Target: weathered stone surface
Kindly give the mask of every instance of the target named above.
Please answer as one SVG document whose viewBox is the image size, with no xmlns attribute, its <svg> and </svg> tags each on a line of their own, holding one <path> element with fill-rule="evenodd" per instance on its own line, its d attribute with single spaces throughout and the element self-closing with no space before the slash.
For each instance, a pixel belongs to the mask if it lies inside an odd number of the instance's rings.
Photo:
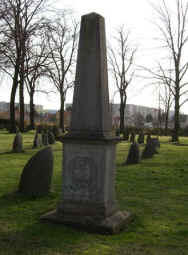
<svg viewBox="0 0 188 255">
<path fill-rule="evenodd" d="M 49 220 L 56 223 L 62 223 L 73 227 L 77 227 L 79 230 L 82 229 L 88 232 L 97 232 L 103 234 L 115 234 L 126 228 L 128 225 L 133 219 L 133 215 L 126 211 L 118 211 L 108 217 L 102 219 L 102 218 L 88 216 L 82 215 L 77 215 L 77 217 L 72 218 L 71 214 L 67 215 L 61 214 L 56 210 L 55 210 L 45 214 L 42 218 L 41 216 L 41 220 Z"/>
<path fill-rule="evenodd" d="M 124 211 L 123 212 L 119 211 L 115 195 L 115 189 L 114 185 L 115 179 L 115 143 L 108 142 L 94 141 L 88 143 L 80 141 L 71 142 L 64 142 L 63 150 L 63 182 L 61 200 L 58 202 L 57 209 L 46 214 L 41 217 L 41 220 L 49 220 L 53 222 L 66 224 L 75 227 L 82 228 L 87 231 L 96 231 L 100 233 L 116 233 L 126 227 L 129 222 L 133 219 L 132 215 L 128 212 Z"/>
<path fill-rule="evenodd" d="M 134 142 L 134 143 L 131 144 L 128 155 L 126 162 L 126 164 L 136 164 L 140 162 L 140 152 L 138 144 Z"/>
<path fill-rule="evenodd" d="M 82 16 L 80 35 L 75 82 L 71 124 L 71 130 L 70 134 L 73 136 L 80 136 L 90 138 L 98 138 L 111 137 L 112 129 L 112 117 L 111 108 L 109 104 L 108 79 L 107 68 L 106 46 L 105 29 L 104 18 L 96 13 L 91 13 L 91 14 Z"/>
<path fill-rule="evenodd" d="M 21 175 L 20 181 L 19 184 L 18 191 L 26 195 L 31 196 L 37 197 L 45 195 L 50 191 L 51 182 L 53 169 L 53 156 L 51 147 L 46 147 L 38 152 L 29 160 L 25 166 Z"/>
<path fill-rule="evenodd" d="M 19 153 L 23 152 L 23 140 L 22 136 L 20 132 L 17 132 L 13 142 L 12 152 Z"/>
<path fill-rule="evenodd" d="M 55 138 L 54 134 L 50 131 L 48 133 L 48 143 L 50 144 L 54 144 L 55 142 Z"/>
<path fill-rule="evenodd" d="M 116 208 L 116 203 L 114 186 L 115 170 L 115 143 L 111 144 L 93 142 L 92 144 L 74 143 L 64 143 L 63 179 L 62 196 L 61 202 L 58 209 L 64 213 L 69 213 L 73 211 L 76 216 L 76 214 L 89 215 L 94 215 L 101 214 L 104 216 L 109 213 L 110 215 Z M 78 206 L 77 202 L 79 202 L 82 201 L 82 203 Z"/>
</svg>

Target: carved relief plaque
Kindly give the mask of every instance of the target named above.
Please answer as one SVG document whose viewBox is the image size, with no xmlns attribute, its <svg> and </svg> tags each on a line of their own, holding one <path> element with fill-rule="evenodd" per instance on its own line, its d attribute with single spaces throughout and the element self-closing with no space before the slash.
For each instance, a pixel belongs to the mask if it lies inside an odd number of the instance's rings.
<svg viewBox="0 0 188 255">
<path fill-rule="evenodd" d="M 65 184 L 64 190 L 72 199 L 79 200 L 91 200 L 96 196 L 97 190 L 97 167 L 95 162 L 92 158 L 80 156 L 76 156 L 68 162 L 69 181 Z"/>
</svg>

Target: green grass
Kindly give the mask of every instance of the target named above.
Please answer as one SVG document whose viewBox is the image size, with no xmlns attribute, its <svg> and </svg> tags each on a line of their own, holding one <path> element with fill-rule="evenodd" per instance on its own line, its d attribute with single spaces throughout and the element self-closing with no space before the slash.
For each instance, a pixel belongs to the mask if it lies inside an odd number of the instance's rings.
<svg viewBox="0 0 188 255">
<path fill-rule="evenodd" d="M 48 223 L 43 223 L 39 221 L 40 216 L 49 211 L 55 208 L 61 193 L 61 175 L 62 145 L 58 141 L 53 147 L 55 160 L 53 181 L 52 185 L 53 191 L 50 195 L 39 199 L 30 199 L 14 193 L 17 189 L 21 172 L 28 159 L 38 151 L 32 149 L 33 132 L 23 134 L 25 152 L 21 154 L 10 153 L 14 135 L 9 134 L 5 131 L 1 131 L 0 134 L 0 246 L 0 255 L 69 255 L 114 255 L 118 254 L 123 255 L 184 255 L 188 254 L 188 138 L 181 138 L 180 142 L 185 146 L 179 146 L 168 143 L 169 138 L 160 137 L 161 143 L 159 154 L 155 155 L 152 159 L 144 160 L 139 165 L 123 166 L 122 164 L 127 156 L 128 150 L 130 143 L 124 142 L 117 145 L 117 153 L 116 195 L 121 210 L 127 210 L 135 214 L 134 221 L 128 226 L 127 230 L 115 235 L 101 235 L 79 231 L 63 225 L 55 225 Z"/>
</svg>

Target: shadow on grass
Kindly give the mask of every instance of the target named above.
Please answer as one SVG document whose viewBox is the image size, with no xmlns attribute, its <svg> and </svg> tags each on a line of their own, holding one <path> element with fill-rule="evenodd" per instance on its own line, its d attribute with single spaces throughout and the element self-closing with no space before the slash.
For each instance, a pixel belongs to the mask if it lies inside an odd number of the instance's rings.
<svg viewBox="0 0 188 255">
<path fill-rule="evenodd" d="M 31 201 L 29 202 L 35 201 L 39 203 L 41 199 L 42 200 L 47 200 L 56 199 L 57 197 L 57 192 L 54 192 L 53 190 L 51 191 L 50 191 L 48 195 L 38 197 L 34 196 L 28 196 L 21 193 L 17 191 L 11 192 L 13 193 L 4 194 L 4 195 L 0 197 L 0 208 L 4 208 L 20 204 Z"/>
<path fill-rule="evenodd" d="M 29 153 L 29 155 L 32 151 L 32 153 L 36 153 L 40 150 L 44 149 L 45 148 L 44 146 L 39 148 L 33 148 L 32 146 L 27 148 L 26 149 L 26 150 L 21 151 L 23 152 L 17 152 L 17 153 L 10 150 L 11 151 L 0 152 L 0 156 L 6 155 L 10 155 L 13 154 L 11 155 L 16 155 L 24 153 L 26 154 Z M 58 149 L 53 148 L 53 152 L 62 152 L 62 148 L 56 148 Z M 52 147 L 52 145 L 47 145 L 50 146 Z"/>
<path fill-rule="evenodd" d="M 22 229 L 18 228 L 17 227 L 17 231 L 11 231 L 7 228 L 0 230 L 0 247 L 10 252 L 5 254 L 35 255 L 33 254 L 41 255 L 48 254 L 50 255 L 55 254 L 53 255 L 62 254 L 60 255 L 69 254 L 83 254 L 81 251 L 89 246 L 89 247 L 94 244 L 100 240 L 108 240 L 108 246 L 111 247 L 111 242 L 113 239 L 118 240 L 118 237 L 123 238 L 124 234 L 135 233 L 141 229 L 140 232 L 144 228 L 144 224 L 140 220 L 139 218 L 135 216 L 135 220 L 130 224 L 129 224 L 127 229 L 124 230 L 118 234 L 114 235 L 103 235 L 95 233 L 91 233 L 83 230 L 78 227 L 73 227 L 62 224 L 56 224 L 45 222 L 41 222 L 39 219 L 40 216 L 35 215 L 35 219 L 30 225 L 27 221 L 27 226 L 22 226 Z M 90 253 L 93 254 L 99 254 L 97 253 Z"/>
<path fill-rule="evenodd" d="M 1 157 L 1 155 L 14 154 L 12 151 L 8 151 L 6 152 L 1 152 L 0 155 Z"/>
<path fill-rule="evenodd" d="M 1 151 L 0 156 L 3 155 L 12 155 L 10 154 L 15 155 L 16 155 L 28 152 L 24 150 L 21 152 L 17 152 L 17 153 L 12 151 L 2 152 Z"/>
<path fill-rule="evenodd" d="M 73 229 L 64 225 L 40 223 L 39 221 L 27 226 L 21 230 L 13 231 L 9 231 L 8 229 L 0 230 L 0 245 L 2 252 L 4 249 L 4 253 L 0 253 L 1 254 L 24 254 L 22 255 L 29 254 L 56 254 L 56 250 L 61 250 L 61 255 L 66 254 L 71 251 L 71 249 L 75 248 L 79 246 L 80 242 L 84 241 L 84 237 L 89 234 L 87 234 L 78 230 L 76 231 Z"/>
<path fill-rule="evenodd" d="M 188 146 L 188 144 L 184 143 L 179 142 L 181 143 L 177 142 L 164 141 L 160 141 L 161 144 L 165 144 L 179 146 Z"/>
</svg>

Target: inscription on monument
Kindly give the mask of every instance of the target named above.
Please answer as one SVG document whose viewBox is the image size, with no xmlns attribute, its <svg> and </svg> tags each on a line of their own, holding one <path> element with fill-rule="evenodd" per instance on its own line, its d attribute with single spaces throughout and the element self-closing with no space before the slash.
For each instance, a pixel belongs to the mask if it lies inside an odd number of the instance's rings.
<svg viewBox="0 0 188 255">
<path fill-rule="evenodd" d="M 68 162 L 69 179 L 69 183 L 66 186 L 66 191 L 68 192 L 77 200 L 81 199 L 82 200 L 89 200 L 95 197 L 97 192 L 97 182 L 96 184 L 97 176 L 97 167 L 93 159 L 86 157 L 76 156 Z"/>
</svg>

